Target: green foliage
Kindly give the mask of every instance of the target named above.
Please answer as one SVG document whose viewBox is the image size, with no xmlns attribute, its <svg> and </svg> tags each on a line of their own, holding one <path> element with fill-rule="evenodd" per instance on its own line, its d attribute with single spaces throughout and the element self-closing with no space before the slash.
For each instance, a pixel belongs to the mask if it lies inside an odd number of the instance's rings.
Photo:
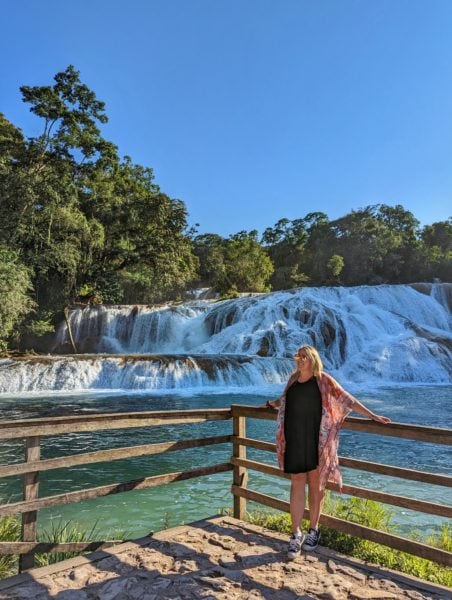
<svg viewBox="0 0 452 600">
<path fill-rule="evenodd" d="M 219 300 L 236 299 L 240 297 L 240 294 L 237 289 L 235 285 L 232 285 L 230 289 L 225 292 L 220 296 Z"/>
<path fill-rule="evenodd" d="M 122 301 L 124 294 L 119 275 L 118 273 L 108 271 L 103 274 L 99 272 L 96 277 L 94 283 L 85 283 L 81 285 L 78 291 L 77 296 L 80 301 L 93 304 L 98 304 L 102 303 L 111 304 L 117 304 Z"/>
<path fill-rule="evenodd" d="M 257 231 L 248 232 L 242 231 L 230 237 L 226 242 L 224 249 L 224 272 L 218 281 L 217 285 L 220 292 L 225 292 L 234 288 L 239 292 L 246 292 L 250 291 L 259 292 L 266 292 L 270 290 L 268 283 L 269 278 L 273 272 L 273 265 L 270 259 L 257 240 Z"/>
<path fill-rule="evenodd" d="M 446 221 L 433 223 L 424 227 L 421 234 L 422 243 L 421 252 L 421 258 L 427 278 L 438 278 L 444 281 L 452 281 L 452 217 Z"/>
<path fill-rule="evenodd" d="M 431 225 L 426 225 L 422 231 L 422 239 L 427 246 L 431 248 L 436 247 L 438 248 L 440 252 L 445 253 L 452 252 L 452 218 L 450 218 L 446 221 L 440 222 L 436 222 Z"/>
<path fill-rule="evenodd" d="M 0 517 L 0 541 L 13 542 L 21 540 L 21 523 L 18 517 L 14 516 L 7 516 L 5 517 Z M 0 555 L 0 579 L 8 577 L 17 573 L 18 567 L 18 555 Z"/>
<path fill-rule="evenodd" d="M 334 282 L 338 283 L 340 275 L 345 265 L 345 262 L 342 256 L 335 254 L 327 261 L 326 265 L 327 269 L 330 273 L 331 277 Z"/>
<path fill-rule="evenodd" d="M 20 256 L 20 261 L 32 276 L 33 296 L 28 285 L 29 303 L 36 302 L 40 311 L 54 315 L 76 300 L 112 303 L 124 302 L 152 302 L 179 297 L 197 274 L 198 260 L 193 254 L 190 236 L 186 233 L 187 215 L 184 203 L 164 195 L 154 182 L 152 169 L 135 164 L 129 157 L 119 158 L 116 146 L 101 135 L 101 128 L 108 120 L 103 102 L 81 81 L 79 72 L 71 65 L 64 71 L 56 74 L 52 86 L 21 87 L 23 99 L 41 122 L 41 135 L 29 138 L 0 114 L 0 243 Z M 52 320 L 37 318 L 21 329 L 38 335 L 50 330 Z M 19 310 L 7 332 L 17 325 L 23 312 Z"/>
<path fill-rule="evenodd" d="M 85 528 L 70 521 L 64 522 L 60 520 L 51 524 L 50 529 L 39 532 L 39 540 L 44 543 L 62 543 L 85 542 L 102 540 L 107 538 L 119 540 L 125 539 L 127 536 L 126 532 L 114 532 L 110 534 L 106 534 L 99 531 L 96 523 L 90 528 Z M 16 542 L 21 540 L 21 520 L 16 516 L 9 516 L 5 517 L 0 517 L 0 541 L 5 541 Z M 58 562 L 65 559 L 80 555 L 80 553 L 74 552 L 58 552 L 54 553 L 37 553 L 35 556 L 35 565 L 39 567 Z M 4 578 L 17 574 L 18 568 L 18 555 L 2 555 L 0 558 L 0 579 Z"/>
<path fill-rule="evenodd" d="M 65 522 L 61 521 L 52 522 L 49 530 L 43 530 L 39 537 L 41 542 L 46 543 L 67 543 L 86 542 L 98 540 L 102 540 L 104 536 L 97 528 L 97 524 L 95 524 L 89 529 L 84 528 L 79 525 L 75 524 L 70 521 Z M 56 552 L 54 553 L 37 553 L 35 556 L 35 563 L 37 567 L 46 566 L 81 554 L 77 552 Z"/>
<path fill-rule="evenodd" d="M 440 548 L 448 552 L 452 552 L 452 524 L 448 523 L 444 523 L 441 527 L 440 531 L 435 535 L 429 536 L 427 539 L 427 544 Z"/>
<path fill-rule="evenodd" d="M 226 297 L 234 297 L 241 292 L 266 292 L 270 290 L 269 279 L 273 271 L 273 263 L 257 239 L 257 231 L 246 232 L 242 231 L 225 239 L 212 233 L 199 236 L 194 239 L 194 250 L 200 261 L 200 272 L 202 281 L 209 284 Z"/>
<path fill-rule="evenodd" d="M 441 566 L 433 562 L 359 538 L 345 534 L 321 525 L 322 544 L 337 551 L 374 563 L 418 577 L 441 585 L 452 586 L 452 569 Z M 397 531 L 397 527 L 391 523 L 393 513 L 383 505 L 374 501 L 355 498 L 344 499 L 327 493 L 324 508 L 325 513 L 363 525 L 371 528 L 393 533 Z M 264 511 L 254 511 L 247 516 L 250 522 L 278 532 L 289 534 L 291 530 L 289 514 L 281 513 L 272 513 Z M 442 526 L 438 533 L 429 537 L 424 543 L 449 551 L 452 547 L 452 528 L 449 523 Z M 412 537 L 418 541 L 421 537 L 415 533 Z M 304 522 L 304 527 L 308 528 L 308 523 Z"/>
<path fill-rule="evenodd" d="M 20 322 L 22 318 L 33 310 L 35 305 L 28 294 L 31 289 L 31 284 L 30 271 L 20 261 L 17 253 L 0 244 L 0 340 L 6 347 L 6 341 L 11 335 L 16 325 Z"/>
<path fill-rule="evenodd" d="M 199 279 L 201 284 L 215 287 L 218 281 L 225 277 L 224 247 L 227 240 L 216 234 L 203 234 L 196 236 L 193 240 L 193 250 L 199 262 Z"/>
<path fill-rule="evenodd" d="M 116 159 L 116 147 L 101 138 L 98 123 L 106 123 L 108 119 L 105 113 L 105 104 L 97 99 L 94 92 L 80 81 L 79 72 L 70 64 L 66 70 L 55 75 L 55 84 L 51 86 L 21 86 L 23 101 L 31 105 L 30 111 L 45 121 L 42 134 L 37 138 L 32 138 L 33 145 L 44 161 L 51 155 L 71 159 L 74 163 L 81 162 L 86 162 L 84 168 L 91 166 L 92 161 L 100 160 Z"/>
<path fill-rule="evenodd" d="M 35 336 L 39 337 L 44 335 L 48 333 L 52 333 L 56 330 L 50 318 L 47 319 L 33 319 L 28 323 L 26 328 L 27 332 Z"/>
<path fill-rule="evenodd" d="M 282 219 L 277 222 L 273 228 L 267 228 L 262 237 L 262 242 L 266 247 L 268 254 L 274 265 L 274 271 L 271 277 L 270 282 L 272 289 L 288 289 L 301 286 L 309 281 L 309 276 L 301 270 L 303 261 L 304 253 L 306 244 L 309 238 L 309 228 L 312 224 L 313 218 L 313 213 L 302 219 L 297 219 L 290 221 L 287 219 Z M 321 221 L 326 216 L 321 213 L 316 213 Z"/>
</svg>

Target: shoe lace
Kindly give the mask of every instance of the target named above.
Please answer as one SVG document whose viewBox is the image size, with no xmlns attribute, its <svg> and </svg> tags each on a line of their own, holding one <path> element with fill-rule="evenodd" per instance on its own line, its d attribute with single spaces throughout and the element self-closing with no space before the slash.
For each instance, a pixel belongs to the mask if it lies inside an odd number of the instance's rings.
<svg viewBox="0 0 452 600">
<path fill-rule="evenodd" d="M 289 544 L 289 550 L 291 551 L 295 551 L 299 549 L 301 545 L 301 537 L 299 536 L 293 536 L 295 537 L 291 537 Z"/>
<path fill-rule="evenodd" d="M 317 539 L 318 534 L 316 530 L 310 529 L 306 537 L 306 543 L 310 543 L 308 544 L 314 543 L 318 540 Z"/>
</svg>

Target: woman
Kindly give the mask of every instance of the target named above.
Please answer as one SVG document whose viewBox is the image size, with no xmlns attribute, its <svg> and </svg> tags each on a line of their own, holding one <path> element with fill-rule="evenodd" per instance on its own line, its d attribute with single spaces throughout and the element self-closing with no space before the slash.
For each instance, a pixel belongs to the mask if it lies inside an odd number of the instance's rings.
<svg viewBox="0 0 452 600">
<path fill-rule="evenodd" d="M 266 406 L 270 408 L 279 408 L 277 421 L 276 444 L 279 467 L 291 475 L 290 508 L 292 531 L 287 556 L 292 559 L 299 555 L 301 550 L 312 551 L 317 547 L 320 537 L 318 525 L 324 498 L 324 492 L 327 481 L 332 481 L 342 487 L 342 480 L 338 465 L 337 453 L 339 430 L 347 414 L 352 410 L 379 423 L 386 424 L 390 422 L 389 418 L 375 414 L 342 388 L 331 376 L 324 372 L 321 359 L 316 349 L 307 345 L 301 347 L 295 355 L 296 369 L 290 377 L 282 395 L 277 401 L 267 401 Z M 307 482 L 308 488 L 308 497 L 310 516 L 310 527 L 306 538 L 301 534 L 300 525 L 305 510 L 305 487 Z"/>
</svg>

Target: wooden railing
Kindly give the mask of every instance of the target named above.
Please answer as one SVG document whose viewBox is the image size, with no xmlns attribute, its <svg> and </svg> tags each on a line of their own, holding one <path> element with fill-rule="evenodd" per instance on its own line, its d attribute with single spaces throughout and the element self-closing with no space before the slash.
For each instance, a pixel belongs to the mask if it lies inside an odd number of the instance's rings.
<svg viewBox="0 0 452 600">
<path fill-rule="evenodd" d="M 25 463 L 0 466 L 0 477 L 23 475 L 23 501 L 0 505 L 0 516 L 22 514 L 22 542 L 0 542 L 0 554 L 20 554 L 19 571 L 33 567 L 35 553 L 70 552 L 80 552 L 108 547 L 120 540 L 67 543 L 37 543 L 37 511 L 44 508 L 86 500 L 133 490 L 148 488 L 164 484 L 227 471 L 232 469 L 230 462 L 201 467 L 187 471 L 175 472 L 44 497 L 39 497 L 39 473 L 48 470 L 122 459 L 230 442 L 231 435 L 173 441 L 104 450 L 43 460 L 39 457 L 41 437 L 78 432 L 83 432 L 205 422 L 231 419 L 231 409 L 214 409 L 210 410 L 198 410 L 102 414 L 44 419 L 6 421 L 0 423 L 0 441 L 25 437 Z"/>
<path fill-rule="evenodd" d="M 25 462 L 0 466 L 0 477 L 21 475 L 23 479 L 23 501 L 0 505 L 0 516 L 22 515 L 22 536 L 20 542 L 0 542 L 0 554 L 20 554 L 19 570 L 32 568 L 36 552 L 82 552 L 107 547 L 122 540 L 61 543 L 45 543 L 37 541 L 37 511 L 41 509 L 133 490 L 148 488 L 177 481 L 233 470 L 232 488 L 234 516 L 240 519 L 245 518 L 247 499 L 288 513 L 289 503 L 248 488 L 248 469 L 288 479 L 290 477 L 274 466 L 246 458 L 246 447 L 275 452 L 275 444 L 246 437 L 246 418 L 276 420 L 275 410 L 235 405 L 228 409 L 219 409 L 100 414 L 82 416 L 47 418 L 0 422 L 0 440 L 25 438 Z M 228 462 L 106 485 L 43 497 L 39 497 L 39 473 L 50 470 L 123 459 L 232 442 L 232 457 Z M 194 423 L 232 419 L 233 423 L 233 435 L 171 441 L 97 451 L 48 459 L 40 459 L 41 437 L 60 435 L 70 433 Z M 452 565 L 452 554 L 440 549 L 324 514 L 320 522 L 344 533 L 360 537 L 447 565 Z M 345 429 L 439 444 L 452 444 L 452 430 L 397 424 L 382 426 L 365 419 L 348 418 L 344 424 Z M 452 487 L 452 477 L 355 459 L 340 457 L 340 464 L 345 467 L 432 484 Z M 452 507 L 350 485 L 343 485 L 344 493 L 444 517 L 452 517 Z M 337 491 L 337 486 L 327 484 L 329 489 Z M 306 509 L 305 517 L 310 515 Z"/>
<path fill-rule="evenodd" d="M 248 488 L 248 469 L 275 476 L 290 479 L 290 475 L 285 474 L 275 466 L 247 459 L 246 448 L 252 448 L 276 453 L 276 444 L 246 437 L 246 418 L 276 420 L 276 411 L 248 406 L 234 405 L 231 407 L 233 420 L 233 456 L 231 460 L 234 467 L 232 491 L 234 498 L 234 516 L 239 519 L 244 519 L 246 515 L 246 501 L 250 500 L 289 513 L 289 503 L 279 499 Z M 320 523 L 344 533 L 359 537 L 428 559 L 452 567 L 452 553 L 392 534 L 367 527 L 329 515 L 323 514 L 320 519 Z M 367 419 L 348 417 L 344 423 L 343 429 L 438 444 L 452 445 L 452 430 L 395 423 L 383 426 Z M 425 501 L 345 484 L 341 490 L 345 494 L 444 517 L 452 518 L 452 506 Z M 395 477 L 443 486 L 452 487 L 452 477 L 350 458 L 339 457 L 340 464 L 344 467 Z M 328 483 L 327 488 L 333 491 L 338 491 L 338 486 Z M 305 509 L 304 518 L 309 518 L 309 510 Z"/>
</svg>

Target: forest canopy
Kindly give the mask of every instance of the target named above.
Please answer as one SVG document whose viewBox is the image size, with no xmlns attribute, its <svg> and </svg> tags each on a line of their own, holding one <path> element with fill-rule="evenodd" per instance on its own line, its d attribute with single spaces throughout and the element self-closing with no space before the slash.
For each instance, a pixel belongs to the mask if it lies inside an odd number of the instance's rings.
<svg viewBox="0 0 452 600">
<path fill-rule="evenodd" d="M 56 74 L 52 85 L 21 87 L 22 98 L 41 123 L 38 137 L 27 137 L 19 127 L 0 114 L 0 347 L 15 346 L 22 340 L 52 332 L 64 308 L 77 302 L 104 303 L 152 303 L 183 299 L 188 290 L 207 286 L 224 295 L 295 288 L 304 285 L 353 285 L 441 280 L 452 281 L 452 219 L 421 227 L 414 215 L 401 206 L 375 205 L 362 208 L 332 221 L 323 212 L 310 212 L 293 220 L 282 218 L 259 237 L 258 231 L 240 231 L 226 238 L 215 233 L 199 234 L 187 226 L 187 208 L 182 200 L 170 198 L 155 182 L 152 168 L 134 163 L 129 156 L 120 157 L 117 146 L 102 136 L 102 127 L 108 120 L 104 105 L 80 78 L 80 73 L 72 66 Z"/>
</svg>

